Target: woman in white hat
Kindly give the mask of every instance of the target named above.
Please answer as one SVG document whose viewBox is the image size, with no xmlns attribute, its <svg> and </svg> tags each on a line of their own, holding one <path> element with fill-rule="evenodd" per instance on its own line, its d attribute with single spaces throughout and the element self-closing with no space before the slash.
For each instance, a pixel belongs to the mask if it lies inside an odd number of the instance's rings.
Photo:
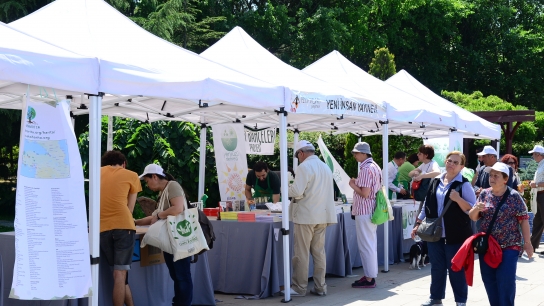
<svg viewBox="0 0 544 306">
<path fill-rule="evenodd" d="M 139 176 L 147 185 L 150 190 L 159 192 L 159 199 L 157 203 L 157 209 L 149 216 L 142 219 L 136 220 L 136 225 L 151 225 L 161 219 L 165 219 L 170 215 L 175 216 L 183 212 L 186 206 L 186 200 L 184 191 L 180 184 L 175 180 L 173 176 L 167 173 L 159 165 L 151 164 L 145 167 L 143 174 Z M 172 306 L 192 305 L 193 286 L 190 268 L 190 263 L 191 257 L 173 261 L 173 255 L 165 252 L 162 252 L 171 277 L 174 282 L 174 288 L 175 294 L 172 300 Z M 159 207 L 163 208 L 161 211 Z"/>
<path fill-rule="evenodd" d="M 516 286 L 516 271 L 519 251 L 525 250 L 530 259 L 533 253 L 533 248 L 530 241 L 530 237 L 527 208 L 520 194 L 515 190 L 507 186 L 508 178 L 510 171 L 508 166 L 501 162 L 497 162 L 491 167 L 487 167 L 483 170 L 489 173 L 489 183 L 491 187 L 481 191 L 477 204 L 473 206 L 469 213 L 470 218 L 475 221 L 481 219 L 479 230 L 486 233 L 498 206 L 499 210 L 490 234 L 497 241 L 502 250 L 502 262 L 494 269 L 484 260 L 484 256 L 480 256 L 480 270 L 490 305 L 514 305 Z M 522 233 L 525 242 L 522 244 Z"/>
</svg>

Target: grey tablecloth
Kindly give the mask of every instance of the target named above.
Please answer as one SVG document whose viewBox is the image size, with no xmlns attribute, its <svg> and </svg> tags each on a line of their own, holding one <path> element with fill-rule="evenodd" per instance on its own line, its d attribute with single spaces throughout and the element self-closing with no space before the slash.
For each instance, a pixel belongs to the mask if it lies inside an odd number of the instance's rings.
<svg viewBox="0 0 544 306">
<path fill-rule="evenodd" d="M 280 222 L 275 223 L 212 221 L 217 240 L 214 244 L 214 249 L 208 252 L 210 268 L 214 289 L 221 292 L 254 295 L 261 297 L 268 297 L 278 292 L 283 284 L 283 238 L 280 231 L 277 235 L 277 241 L 275 233 L 282 227 Z M 347 241 L 344 233 L 343 214 L 338 214 L 338 224 L 329 226 L 326 231 L 325 246 L 327 257 L 327 273 L 342 276 L 351 272 L 347 247 Z M 290 258 L 292 255 L 293 237 L 291 222 L 290 229 Z M 313 276 L 313 263 L 310 259 L 309 277 Z"/>
<path fill-rule="evenodd" d="M 134 262 L 129 273 L 129 282 L 132 292 L 134 301 L 136 306 L 159 305 L 171 305 L 170 300 L 174 293 L 173 284 L 165 264 L 144 267 L 140 267 L 139 262 Z M 12 281 L 14 261 L 15 261 L 14 237 L 13 233 L 2 233 L 0 237 L 0 306 L 17 306 L 21 305 L 30 306 L 88 306 L 88 299 L 80 299 L 56 301 L 32 301 L 8 299 Z M 215 301 L 206 252 L 200 256 L 197 263 L 191 265 L 194 288 L 193 299 L 193 305 L 215 305 Z M 101 256 L 100 268 L 99 297 L 99 305 L 104 306 L 111 305 L 111 297 L 113 285 L 112 272 Z"/>
</svg>

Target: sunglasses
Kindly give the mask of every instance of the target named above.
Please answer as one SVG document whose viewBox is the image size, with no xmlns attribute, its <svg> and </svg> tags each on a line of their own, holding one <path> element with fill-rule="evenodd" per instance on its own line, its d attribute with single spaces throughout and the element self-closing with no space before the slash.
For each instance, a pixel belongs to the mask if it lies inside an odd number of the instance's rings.
<svg viewBox="0 0 544 306">
<path fill-rule="evenodd" d="M 514 162 L 507 162 L 508 165 L 516 165 L 516 163 Z"/>
</svg>

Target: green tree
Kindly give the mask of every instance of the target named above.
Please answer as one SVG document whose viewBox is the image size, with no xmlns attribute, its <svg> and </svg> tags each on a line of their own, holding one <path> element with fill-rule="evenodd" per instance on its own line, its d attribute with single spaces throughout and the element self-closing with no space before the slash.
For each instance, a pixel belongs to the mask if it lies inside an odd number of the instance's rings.
<svg viewBox="0 0 544 306">
<path fill-rule="evenodd" d="M 384 47 L 385 48 L 380 48 L 374 51 L 374 57 L 370 65 L 369 73 L 379 79 L 384 81 L 395 74 L 396 74 L 396 67 L 394 59 L 394 55 L 389 52 L 388 48 Z"/>
</svg>

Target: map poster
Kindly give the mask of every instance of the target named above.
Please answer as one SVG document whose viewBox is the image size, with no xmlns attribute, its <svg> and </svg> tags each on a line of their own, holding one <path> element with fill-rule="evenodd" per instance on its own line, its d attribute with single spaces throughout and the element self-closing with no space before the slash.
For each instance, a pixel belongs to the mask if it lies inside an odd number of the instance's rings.
<svg viewBox="0 0 544 306">
<path fill-rule="evenodd" d="M 23 107 L 16 196 L 15 237 L 15 260 L 12 286 L 9 298 L 27 300 L 52 300 L 88 297 L 92 294 L 92 287 L 85 199 L 84 194 L 84 180 L 81 159 L 69 115 L 69 100 L 48 103 L 27 100 Z"/>
<path fill-rule="evenodd" d="M 245 200 L 245 182 L 248 171 L 247 164 L 244 127 L 243 124 L 221 124 L 212 126 L 214 147 L 218 177 L 219 188 L 222 201 Z"/>
<path fill-rule="evenodd" d="M 350 178 L 344 170 L 338 163 L 334 157 L 330 153 L 328 149 L 320 136 L 318 140 L 318 145 L 321 153 L 325 162 L 331 170 L 333 174 L 334 181 L 335 181 L 341 193 L 346 196 L 346 197 L 350 202 L 353 197 L 353 189 L 349 185 Z"/>
</svg>

